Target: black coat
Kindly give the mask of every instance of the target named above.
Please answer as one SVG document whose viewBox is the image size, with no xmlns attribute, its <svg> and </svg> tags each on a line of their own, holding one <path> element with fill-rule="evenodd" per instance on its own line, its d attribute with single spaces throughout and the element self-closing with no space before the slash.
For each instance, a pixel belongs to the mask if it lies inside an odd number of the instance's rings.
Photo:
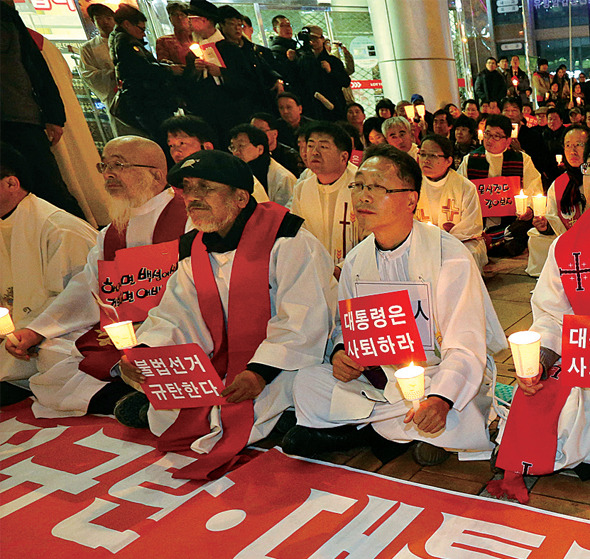
<svg viewBox="0 0 590 559">
<path fill-rule="evenodd" d="M 496 70 L 492 71 L 485 69 L 476 77 L 475 88 L 475 93 L 480 104 L 483 102 L 495 101 L 499 102 L 507 93 L 506 83 L 500 73 Z"/>
</svg>

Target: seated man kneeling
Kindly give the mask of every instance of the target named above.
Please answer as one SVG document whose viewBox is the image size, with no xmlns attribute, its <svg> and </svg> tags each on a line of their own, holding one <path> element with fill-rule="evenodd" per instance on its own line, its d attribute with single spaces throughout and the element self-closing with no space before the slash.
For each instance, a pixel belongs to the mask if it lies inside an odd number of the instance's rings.
<svg viewBox="0 0 590 559">
<path fill-rule="evenodd" d="M 387 401 L 376 392 L 363 374 L 364 369 L 344 351 L 339 316 L 334 337 L 335 349 L 330 363 L 300 371 L 295 379 L 294 396 L 298 424 L 284 436 L 283 451 L 312 457 L 319 452 L 346 448 L 366 441 L 372 444 L 375 453 L 384 463 L 409 447 L 405 444 L 415 440 L 424 441 L 415 446 L 414 456 L 422 465 L 442 462 L 448 455 L 445 448 L 488 452 L 492 449 L 486 422 L 491 399 L 486 395 L 488 386 L 483 383 L 485 368 L 494 369 L 493 359 L 486 352 L 494 353 L 506 347 L 505 338 L 474 260 L 463 243 L 441 229 L 418 222 L 414 217 L 419 197 L 422 177 L 419 166 L 413 158 L 390 146 L 370 146 L 351 186 L 354 209 L 362 227 L 373 233 L 351 251 L 345 261 L 339 283 L 339 300 L 355 297 L 357 285 L 366 282 L 425 282 L 430 284 L 435 331 L 436 345 L 433 351 L 426 351 L 426 397 L 416 414 L 400 393 L 395 401 Z M 373 430 L 357 430 L 368 423 Z M 363 393 L 371 393 L 371 401 Z M 344 399 L 349 407 L 341 405 Z"/>
</svg>

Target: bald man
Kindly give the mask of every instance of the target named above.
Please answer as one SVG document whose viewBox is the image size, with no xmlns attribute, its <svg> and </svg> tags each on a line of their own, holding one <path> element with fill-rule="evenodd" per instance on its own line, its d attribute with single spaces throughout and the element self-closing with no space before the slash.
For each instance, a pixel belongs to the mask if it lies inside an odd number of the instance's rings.
<svg viewBox="0 0 590 559">
<path fill-rule="evenodd" d="M 14 357 L 29 360 L 36 346 L 49 339 L 68 337 L 77 339 L 66 359 L 30 378 L 30 387 L 37 399 L 33 406 L 35 417 L 79 416 L 88 413 L 111 414 L 118 399 L 130 391 L 112 369 L 121 357 L 119 353 L 109 342 L 109 338 L 99 327 L 99 307 L 96 301 L 99 291 L 99 266 L 101 262 L 114 260 L 115 252 L 119 252 L 117 259 L 127 254 L 124 249 L 174 240 L 191 228 L 182 198 L 166 182 L 166 158 L 161 148 L 151 140 L 133 136 L 123 136 L 110 141 L 104 148 L 101 163 L 96 165 L 104 180 L 104 186 L 109 196 L 110 225 L 99 233 L 97 244 L 89 253 L 84 269 L 69 282 L 66 288 L 49 307 L 25 328 L 14 332 L 19 341 L 18 346 L 8 342 L 5 347 Z"/>
</svg>

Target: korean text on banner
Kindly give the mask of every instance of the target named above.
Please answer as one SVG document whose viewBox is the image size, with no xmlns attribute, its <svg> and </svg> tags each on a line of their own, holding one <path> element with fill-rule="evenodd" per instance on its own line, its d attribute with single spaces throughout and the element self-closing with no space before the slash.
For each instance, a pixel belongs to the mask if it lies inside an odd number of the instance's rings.
<svg viewBox="0 0 590 559">
<path fill-rule="evenodd" d="M 98 262 L 99 286 L 99 296 L 104 303 L 117 309 L 118 317 L 107 315 L 101 306 L 101 327 L 112 322 L 117 322 L 127 320 L 134 322 L 141 322 L 147 317 L 149 310 L 158 305 L 163 295 L 167 281 L 176 270 L 178 266 L 178 252 L 179 240 L 174 241 L 124 249 L 117 251 L 113 261 L 102 261 Z"/>
<path fill-rule="evenodd" d="M 562 359 L 560 381 L 570 386 L 585 387 L 590 387 L 590 316 L 580 315 L 564 315 L 563 320 L 562 343 Z"/>
<path fill-rule="evenodd" d="M 516 209 L 514 197 L 520 193 L 521 185 L 520 177 L 511 176 L 513 177 L 498 177 L 483 179 L 476 179 L 472 180 L 476 187 L 479 197 L 483 217 L 493 217 L 512 216 L 516 215 Z"/>
<path fill-rule="evenodd" d="M 172 409 L 200 407 L 225 404 L 227 400 L 219 395 L 224 388 L 223 384 L 207 355 L 196 343 L 179 345 L 145 348 L 136 348 L 126 351 L 127 356 L 141 371 L 148 380 L 142 387 L 146 395 L 155 409 Z"/>
<path fill-rule="evenodd" d="M 347 354 L 360 364 L 364 366 L 407 364 L 425 361 L 425 354 L 412 309 L 408 290 L 365 296 L 340 301 L 339 306 L 344 342 Z"/>
</svg>

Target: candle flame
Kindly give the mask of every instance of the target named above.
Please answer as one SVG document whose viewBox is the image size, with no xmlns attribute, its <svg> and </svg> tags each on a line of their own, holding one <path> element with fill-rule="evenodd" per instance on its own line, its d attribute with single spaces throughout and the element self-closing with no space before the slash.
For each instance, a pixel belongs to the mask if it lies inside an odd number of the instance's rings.
<svg viewBox="0 0 590 559">
<path fill-rule="evenodd" d="M 198 43 L 194 43 L 189 46 L 189 48 L 193 53 L 197 57 L 202 59 L 203 53 L 202 49 Z"/>
<path fill-rule="evenodd" d="M 521 188 L 520 192 L 520 196 L 521 196 L 525 195 L 523 193 L 523 189 Z"/>
</svg>

